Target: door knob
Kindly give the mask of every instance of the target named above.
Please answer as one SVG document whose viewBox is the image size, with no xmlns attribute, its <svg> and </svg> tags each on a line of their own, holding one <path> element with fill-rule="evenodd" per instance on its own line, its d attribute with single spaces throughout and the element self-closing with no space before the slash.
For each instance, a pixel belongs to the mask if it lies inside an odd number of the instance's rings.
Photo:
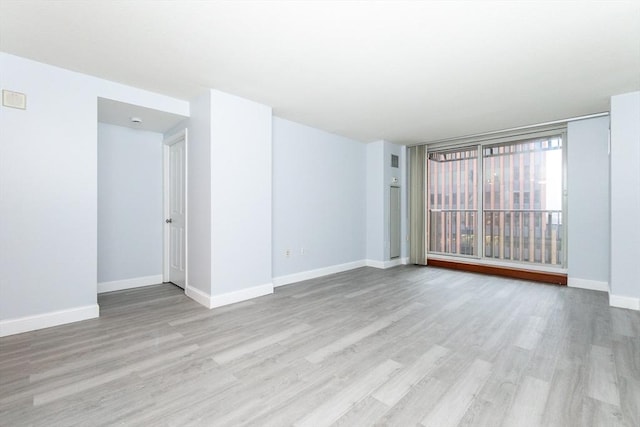
<svg viewBox="0 0 640 427">
<path fill-rule="evenodd" d="M 172 219 L 170 218 L 168 219 L 166 219 L 165 222 L 169 224 L 170 223 L 172 223 Z"/>
</svg>

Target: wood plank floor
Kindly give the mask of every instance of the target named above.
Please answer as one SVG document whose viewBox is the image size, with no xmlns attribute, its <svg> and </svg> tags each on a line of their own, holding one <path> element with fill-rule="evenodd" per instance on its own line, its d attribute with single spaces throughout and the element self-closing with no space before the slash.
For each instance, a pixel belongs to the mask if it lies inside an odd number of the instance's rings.
<svg viewBox="0 0 640 427">
<path fill-rule="evenodd" d="M 101 425 L 150 426 L 291 426 L 517 426 L 640 426 L 640 312 L 610 308 L 604 293 L 426 267 L 404 266 L 386 270 L 363 268 L 276 289 L 275 294 L 209 311 L 184 296 L 180 289 L 168 284 L 99 295 L 101 318 L 0 339 L 0 426 L 97 426 Z"/>
</svg>

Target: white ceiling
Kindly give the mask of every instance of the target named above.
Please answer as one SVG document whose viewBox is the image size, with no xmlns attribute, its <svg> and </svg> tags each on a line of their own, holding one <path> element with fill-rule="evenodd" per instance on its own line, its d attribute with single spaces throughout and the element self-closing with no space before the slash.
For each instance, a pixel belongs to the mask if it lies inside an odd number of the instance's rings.
<svg viewBox="0 0 640 427">
<path fill-rule="evenodd" d="M 640 1 L 579 2 L 520 2 L 316 1 L 281 2 L 145 1 L 58 1 L 0 0 L 0 50 L 32 59 L 187 100 L 212 87 L 272 106 L 275 115 L 364 141 L 384 139 L 400 143 L 427 141 L 555 120 L 609 110 L 609 96 L 640 89 Z"/>
</svg>

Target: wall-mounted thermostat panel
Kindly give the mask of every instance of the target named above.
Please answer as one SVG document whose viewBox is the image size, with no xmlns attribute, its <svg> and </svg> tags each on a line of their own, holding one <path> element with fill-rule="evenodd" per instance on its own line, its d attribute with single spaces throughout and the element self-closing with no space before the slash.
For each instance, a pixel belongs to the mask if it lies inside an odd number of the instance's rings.
<svg viewBox="0 0 640 427">
<path fill-rule="evenodd" d="M 26 95 L 23 93 L 7 90 L 2 90 L 2 104 L 7 107 L 21 109 L 26 109 Z"/>
</svg>

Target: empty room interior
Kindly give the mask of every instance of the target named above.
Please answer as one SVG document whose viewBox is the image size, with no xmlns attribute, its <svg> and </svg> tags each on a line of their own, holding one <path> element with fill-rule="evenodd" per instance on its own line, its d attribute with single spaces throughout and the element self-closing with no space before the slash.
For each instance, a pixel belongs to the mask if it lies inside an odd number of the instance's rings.
<svg viewBox="0 0 640 427">
<path fill-rule="evenodd" d="M 239 426 L 640 426 L 640 15 L 640 1 L 549 2 L 369 1 L 88 1 L 0 0 L 0 426 Z"/>
</svg>

